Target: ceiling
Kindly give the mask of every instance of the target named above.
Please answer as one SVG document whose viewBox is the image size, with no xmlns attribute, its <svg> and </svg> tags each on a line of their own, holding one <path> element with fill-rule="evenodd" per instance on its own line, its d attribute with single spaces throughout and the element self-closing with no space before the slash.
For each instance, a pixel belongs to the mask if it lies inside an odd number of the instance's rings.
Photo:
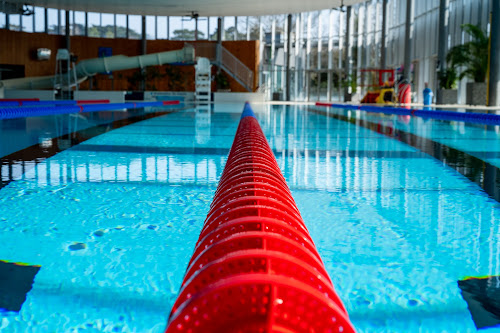
<svg viewBox="0 0 500 333">
<path fill-rule="evenodd" d="M 35 0 L 6 0 L 12 3 L 28 4 L 50 8 L 107 13 L 171 16 L 179 16 L 188 15 L 195 13 L 201 16 L 254 16 L 303 12 L 339 7 L 343 5 L 347 6 L 358 3 L 364 2 L 366 0 Z"/>
</svg>

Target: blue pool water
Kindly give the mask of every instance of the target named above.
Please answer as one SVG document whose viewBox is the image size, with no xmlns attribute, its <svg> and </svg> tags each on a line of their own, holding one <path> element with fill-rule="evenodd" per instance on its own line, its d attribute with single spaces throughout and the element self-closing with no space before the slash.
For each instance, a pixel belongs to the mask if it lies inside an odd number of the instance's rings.
<svg viewBox="0 0 500 333">
<path fill-rule="evenodd" d="M 475 332 L 476 328 L 457 284 L 463 277 L 500 275 L 500 204 L 495 198 L 498 181 L 488 173 L 500 165 L 500 128 L 366 113 L 307 106 L 252 105 L 282 170 L 300 211 L 335 286 L 358 332 Z M 243 104 L 233 105 L 216 105 L 213 111 L 187 109 L 148 118 L 116 129 L 109 123 L 123 117 L 77 122 L 74 128 L 87 129 L 90 139 L 77 143 L 81 133 L 61 140 L 61 145 L 71 147 L 40 161 L 25 163 L 12 159 L 2 165 L 3 186 L 0 193 L 0 260 L 42 265 L 20 312 L 0 312 L 0 332 L 162 332 L 211 202 L 238 124 Z M 11 135 L 31 133 L 32 143 L 26 143 L 20 150 L 36 142 L 47 150 L 60 141 L 49 140 L 62 132 L 30 131 L 34 126 L 21 126 L 13 121 L 3 121 L 2 128 L 9 128 Z M 42 117 L 38 122 L 57 123 L 57 117 Z M 490 171 L 482 169 L 478 159 L 494 167 Z M 3 156 L 13 152 L 4 148 Z"/>
</svg>

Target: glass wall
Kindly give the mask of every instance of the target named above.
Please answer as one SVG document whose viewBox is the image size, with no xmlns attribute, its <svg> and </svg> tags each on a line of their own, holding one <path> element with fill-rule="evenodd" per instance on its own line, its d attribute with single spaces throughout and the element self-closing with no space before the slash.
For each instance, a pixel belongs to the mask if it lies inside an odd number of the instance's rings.
<svg viewBox="0 0 500 333">
<path fill-rule="evenodd" d="M 157 39 L 168 39 L 168 17 L 162 16 L 158 16 L 157 18 L 157 22 L 156 29 L 157 27 L 156 34 Z"/>
<path fill-rule="evenodd" d="M 369 68 L 378 68 L 382 67 L 381 50 L 383 0 L 368 0 L 353 6 L 292 14 L 290 28 L 287 15 L 222 17 L 222 40 L 260 40 L 259 89 L 267 94 L 268 98 L 283 98 L 286 89 L 294 100 L 343 100 L 345 93 L 353 93 L 355 99 L 363 95 L 374 78 L 361 70 Z M 416 92 L 422 91 L 426 82 L 435 91 L 437 87 L 436 67 L 437 67 L 439 0 L 414 1 L 412 23 L 411 56 L 412 60 L 411 81 Z M 101 38 L 125 38 L 142 39 L 142 16 L 132 15 L 70 11 L 69 23 L 71 35 L 84 35 Z M 165 16 L 146 16 L 146 34 L 147 39 L 198 40 L 217 40 L 217 17 Z M 449 0 L 447 11 L 448 22 L 446 50 L 454 46 L 470 40 L 470 36 L 464 33 L 461 27 L 465 22 L 480 26 L 485 31 L 489 31 L 489 14 L 493 0 Z M 6 14 L 0 12 L 0 28 L 29 32 L 47 32 L 51 34 L 65 34 L 65 10 L 27 6 L 33 9 L 33 15 Z M 403 69 L 405 42 L 406 0 L 385 0 L 387 7 L 386 48 L 386 67 L 400 73 Z M 286 73 L 287 63 L 291 70 L 287 90 Z M 421 101 L 421 94 L 415 93 L 414 102 Z M 465 89 L 466 79 L 459 84 L 459 89 Z M 458 96 L 466 96 L 462 91 Z"/>
<path fill-rule="evenodd" d="M 146 16 L 146 38 L 149 39 L 155 39 L 157 38 L 156 21 L 156 17 L 154 16 Z"/>
<path fill-rule="evenodd" d="M 5 28 L 6 26 L 6 14 L 2 12 L 0 12 L 0 29 Z"/>
<path fill-rule="evenodd" d="M 116 22 L 115 28 L 116 34 L 116 38 L 127 38 L 127 15 L 120 14 L 116 14 L 115 16 Z"/>
<path fill-rule="evenodd" d="M 141 16 L 137 15 L 128 15 L 128 37 L 131 39 L 140 39 L 142 35 L 142 20 Z"/>
</svg>

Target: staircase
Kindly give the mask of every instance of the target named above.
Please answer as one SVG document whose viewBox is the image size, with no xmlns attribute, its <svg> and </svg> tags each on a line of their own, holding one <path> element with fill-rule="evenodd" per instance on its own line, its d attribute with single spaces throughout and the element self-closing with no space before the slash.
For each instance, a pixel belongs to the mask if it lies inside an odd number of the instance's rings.
<svg viewBox="0 0 500 333">
<path fill-rule="evenodd" d="M 230 52 L 220 44 L 217 43 L 201 42 L 189 44 L 195 48 L 195 53 L 196 57 L 201 57 L 208 58 L 212 64 L 214 64 L 222 69 L 240 84 L 248 91 L 252 92 L 254 84 L 254 72 L 244 64 Z"/>
</svg>

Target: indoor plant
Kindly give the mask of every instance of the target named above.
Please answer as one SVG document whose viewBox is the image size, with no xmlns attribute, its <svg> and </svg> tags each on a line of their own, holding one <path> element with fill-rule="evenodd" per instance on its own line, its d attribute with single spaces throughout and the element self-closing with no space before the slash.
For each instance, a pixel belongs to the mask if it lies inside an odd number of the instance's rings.
<svg viewBox="0 0 500 333">
<path fill-rule="evenodd" d="M 456 104 L 458 101 L 458 92 L 457 88 L 458 74 L 456 68 L 452 66 L 450 66 L 443 71 L 438 72 L 438 77 L 439 87 L 437 97 L 437 104 Z"/>
<path fill-rule="evenodd" d="M 458 76 L 460 80 L 465 77 L 475 80 L 467 84 L 467 94 L 466 103 L 472 105 L 484 105 L 486 102 L 486 94 L 487 90 L 485 82 L 488 64 L 488 48 L 489 40 L 487 34 L 478 26 L 470 24 L 462 24 L 462 29 L 472 37 L 471 41 L 452 47 L 447 55 L 447 62 L 451 64 L 451 67 L 459 68 L 463 69 Z"/>
</svg>

